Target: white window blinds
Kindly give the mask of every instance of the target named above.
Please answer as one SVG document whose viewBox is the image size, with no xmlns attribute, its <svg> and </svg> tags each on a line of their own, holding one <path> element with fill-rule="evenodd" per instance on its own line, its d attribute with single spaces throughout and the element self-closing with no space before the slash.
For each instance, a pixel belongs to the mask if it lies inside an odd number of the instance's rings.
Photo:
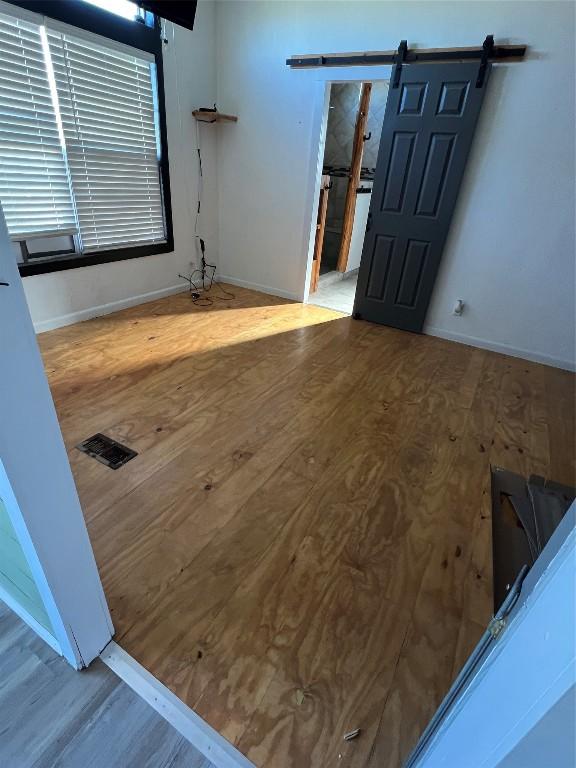
<svg viewBox="0 0 576 768">
<path fill-rule="evenodd" d="M 141 56 L 99 45 L 80 37 L 48 29 L 48 39 L 54 72 L 82 247 L 83 251 L 90 251 L 166 241 L 159 169 L 159 146 L 155 117 L 155 96 L 152 65 L 143 52 Z"/>
<path fill-rule="evenodd" d="M 59 232 L 75 231 L 75 220 L 67 171 L 62 149 L 46 66 L 39 26 L 0 13 L 0 199 L 12 239 L 21 239 Z"/>
</svg>

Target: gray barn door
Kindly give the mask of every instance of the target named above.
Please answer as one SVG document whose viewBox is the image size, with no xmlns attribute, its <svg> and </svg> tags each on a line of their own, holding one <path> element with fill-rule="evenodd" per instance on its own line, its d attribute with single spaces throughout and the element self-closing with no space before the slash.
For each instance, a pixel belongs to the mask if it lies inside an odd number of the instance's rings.
<svg viewBox="0 0 576 768">
<path fill-rule="evenodd" d="M 488 64 L 482 84 L 478 87 L 479 63 L 403 65 L 398 87 L 389 89 L 366 234 L 360 268 L 353 316 L 411 331 L 422 330 L 479 114 L 490 69 Z"/>
</svg>

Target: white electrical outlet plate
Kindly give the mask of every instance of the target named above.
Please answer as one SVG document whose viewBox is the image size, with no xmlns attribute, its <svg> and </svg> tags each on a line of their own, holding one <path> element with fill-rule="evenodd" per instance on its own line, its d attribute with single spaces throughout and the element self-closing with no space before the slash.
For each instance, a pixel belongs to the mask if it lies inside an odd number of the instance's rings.
<svg viewBox="0 0 576 768">
<path fill-rule="evenodd" d="M 457 299 L 454 305 L 453 309 L 452 314 L 456 316 L 461 316 L 463 313 L 465 305 L 464 301 L 460 299 Z"/>
</svg>

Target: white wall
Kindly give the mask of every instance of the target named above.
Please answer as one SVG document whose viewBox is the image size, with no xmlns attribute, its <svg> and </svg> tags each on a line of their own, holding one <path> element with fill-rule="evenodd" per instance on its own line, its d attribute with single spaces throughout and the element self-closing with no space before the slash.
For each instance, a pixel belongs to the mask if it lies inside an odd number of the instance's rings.
<svg viewBox="0 0 576 768">
<path fill-rule="evenodd" d="M 219 151 L 220 274 L 237 282 L 295 298 L 303 297 L 325 80 L 330 79 L 387 79 L 390 67 L 292 71 L 284 64 L 287 57 L 300 53 L 394 49 L 402 38 L 419 47 L 479 45 L 489 32 L 500 42 L 526 42 L 531 48 L 526 62 L 495 66 L 429 316 L 429 332 L 561 366 L 574 366 L 574 5 L 567 2 L 219 2 L 217 6 L 218 68 L 218 101 L 222 108 L 240 115 L 239 123 L 220 135 Z M 468 308 L 461 318 L 450 315 L 456 297 L 465 300 Z"/>
<path fill-rule="evenodd" d="M 189 273 L 191 259 L 196 258 L 193 234 L 198 177 L 197 168 L 195 122 L 191 115 L 192 109 L 202 106 L 211 106 L 216 99 L 215 46 L 215 7 L 213 2 L 199 2 L 193 33 L 168 23 L 167 30 L 168 43 L 164 52 L 166 108 L 175 247 L 175 252 L 24 278 L 25 292 L 36 330 L 41 331 L 87 318 L 172 292 L 186 286 L 178 277 L 178 272 Z M 206 241 L 208 261 L 217 261 L 218 246 L 215 125 L 200 127 L 200 137 L 205 171 L 203 204 L 200 229 Z"/>
</svg>

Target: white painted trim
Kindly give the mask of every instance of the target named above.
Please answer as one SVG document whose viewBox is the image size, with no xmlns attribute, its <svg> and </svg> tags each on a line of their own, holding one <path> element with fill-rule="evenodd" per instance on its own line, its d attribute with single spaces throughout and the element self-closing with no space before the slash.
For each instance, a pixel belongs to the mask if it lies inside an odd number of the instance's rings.
<svg viewBox="0 0 576 768">
<path fill-rule="evenodd" d="M 331 82 L 319 81 L 315 83 L 314 106 L 311 137 L 309 148 L 308 167 L 315 167 L 314 177 L 308 179 L 304 224 L 302 234 L 302 253 L 305 257 L 305 264 L 304 268 L 305 278 L 302 301 L 307 303 L 310 292 L 310 284 L 317 231 L 317 221 L 321 182 L 323 174 L 323 170 L 328 120 L 331 90 Z M 319 138 L 317 144 L 314 139 L 317 134 Z"/>
<path fill-rule="evenodd" d="M 243 280 L 235 277 L 224 275 L 218 275 L 216 279 L 219 282 L 227 283 L 233 285 L 288 299 L 298 302 L 302 302 L 302 295 L 295 292 L 286 291 L 282 289 Z"/>
<path fill-rule="evenodd" d="M 576 371 L 576 363 L 569 360 L 564 360 L 529 350 L 517 348 L 510 345 L 498 343 L 472 336 L 450 331 L 432 326 L 425 326 L 424 330 L 426 334 L 475 347 L 485 349 L 503 354 L 528 360 L 550 366 L 572 371 Z"/>
<path fill-rule="evenodd" d="M 510 345 L 502 344 L 463 334 L 451 332 L 432 326 L 425 326 L 425 333 L 429 335 L 479 348 L 488 350 L 571 371 L 576 371 L 576 363 L 560 359 L 528 350 L 516 348 Z M 217 281 L 239 286 L 299 302 L 303 302 L 303 297 L 298 294 L 273 287 L 250 282 L 235 277 L 224 275 L 218 275 Z"/>
<path fill-rule="evenodd" d="M 392 67 L 387 65 L 375 67 L 347 67 L 335 72 L 329 68 L 308 71 L 316 78 L 312 117 L 308 151 L 308 177 L 305 188 L 306 201 L 305 214 L 302 220 L 302 253 L 304 282 L 302 290 L 302 302 L 308 302 L 310 279 L 316 234 L 316 223 L 327 131 L 331 86 L 335 83 L 389 82 L 392 72 Z"/>
<path fill-rule="evenodd" d="M 571 371 L 576 371 L 576 363 L 560 359 L 528 350 L 516 348 L 510 345 L 502 344 L 463 334 L 451 332 L 432 326 L 428 326 L 424 328 L 426 334 L 475 347 L 488 350 Z M 239 286 L 299 302 L 304 301 L 301 295 L 278 288 L 254 283 L 230 276 L 224 275 L 218 275 L 217 281 Z"/>
<path fill-rule="evenodd" d="M 1 458 L 0 459 L 0 495 L 29 567 L 33 579 L 40 596 L 54 632 L 55 636 L 51 634 L 4 590 L 0 591 L 0 598 L 52 647 L 73 665 L 80 668 L 73 645 L 69 637 L 55 602 L 39 558 L 31 538 Z"/>
<path fill-rule="evenodd" d="M 20 605 L 4 587 L 0 584 L 0 601 L 4 602 L 11 610 L 15 613 L 61 657 L 63 654 L 58 641 L 50 633 L 47 629 L 43 626 Z"/>
<path fill-rule="evenodd" d="M 188 741 L 212 762 L 218 768 L 254 768 L 254 765 L 231 744 L 197 714 L 118 645 L 112 640 L 101 654 L 102 661 L 169 723 Z"/>
<path fill-rule="evenodd" d="M 174 294 L 186 291 L 189 287 L 183 283 L 165 288 L 152 291 L 105 304 L 99 305 L 75 312 L 42 321 L 33 322 L 36 333 L 40 333 L 52 330 L 61 327 L 108 314 L 127 308 L 165 297 Z M 24 278 L 24 285 L 27 279 L 35 279 L 34 278 Z"/>
<path fill-rule="evenodd" d="M 3 469 L 0 473 L 3 498 L 39 590 L 64 657 L 75 668 L 86 666 L 99 655 L 113 635 L 113 628 L 49 387 L 18 269 L 3 216 L 0 208 L 0 279 L 9 285 L 2 288 L 0 304 L 0 360 L 10 374 L 0 378 L 0 453 Z"/>
</svg>

